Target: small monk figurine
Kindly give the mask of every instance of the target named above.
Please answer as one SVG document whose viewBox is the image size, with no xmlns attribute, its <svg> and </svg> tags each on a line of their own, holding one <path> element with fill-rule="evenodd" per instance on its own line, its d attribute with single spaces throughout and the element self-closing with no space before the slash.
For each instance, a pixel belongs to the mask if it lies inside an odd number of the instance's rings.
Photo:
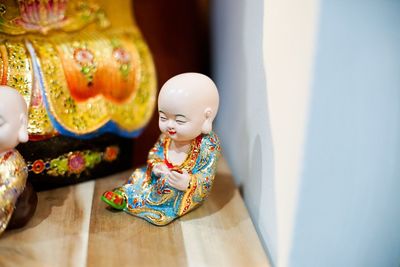
<svg viewBox="0 0 400 267">
<path fill-rule="evenodd" d="M 5 230 L 9 223 L 15 228 L 22 227 L 32 216 L 36 208 L 37 199 L 36 192 L 30 187 L 25 191 L 27 179 L 27 167 L 23 158 L 15 148 L 19 142 L 28 142 L 27 121 L 27 106 L 22 96 L 15 90 L 7 86 L 0 86 L 0 234 Z M 11 217 L 15 218 L 10 221 Z M 21 203 L 18 206 L 17 202 Z"/>
<path fill-rule="evenodd" d="M 115 209 L 122 210 L 132 215 L 142 218 L 155 225 L 165 225 L 199 206 L 209 194 L 213 184 L 217 163 L 220 153 L 220 143 L 218 137 L 212 130 L 212 123 L 217 113 L 219 102 L 219 97 L 217 88 L 213 81 L 205 75 L 197 73 L 185 73 L 173 77 L 164 84 L 160 91 L 158 99 L 159 127 L 162 133 L 154 147 L 150 150 L 146 167 L 136 169 L 124 185 L 111 191 L 105 192 L 102 196 L 102 200 Z"/>
</svg>

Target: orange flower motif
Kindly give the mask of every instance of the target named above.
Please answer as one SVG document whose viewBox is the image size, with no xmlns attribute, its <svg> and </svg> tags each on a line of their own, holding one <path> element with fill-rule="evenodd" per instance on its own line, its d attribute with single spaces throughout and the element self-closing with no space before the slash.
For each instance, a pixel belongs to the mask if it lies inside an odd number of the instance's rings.
<svg viewBox="0 0 400 267">
<path fill-rule="evenodd" d="M 40 173 L 44 170 L 45 166 L 45 164 L 43 160 L 37 160 L 33 162 L 32 166 L 32 170 L 35 174 L 39 174 Z"/>
<path fill-rule="evenodd" d="M 110 146 L 108 147 L 107 147 L 104 153 L 104 157 L 103 155 L 104 160 L 108 161 L 109 162 L 114 161 L 117 157 L 119 153 L 119 148 L 115 146 Z"/>
</svg>

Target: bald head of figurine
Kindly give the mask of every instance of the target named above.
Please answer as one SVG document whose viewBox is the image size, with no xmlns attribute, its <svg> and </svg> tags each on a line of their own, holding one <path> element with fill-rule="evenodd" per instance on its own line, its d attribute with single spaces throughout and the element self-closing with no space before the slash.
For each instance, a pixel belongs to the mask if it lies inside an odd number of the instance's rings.
<svg viewBox="0 0 400 267">
<path fill-rule="evenodd" d="M 209 134 L 212 130 L 212 123 L 217 114 L 219 103 L 219 96 L 217 88 L 213 81 L 208 77 L 199 73 L 184 73 L 173 77 L 166 82 L 161 89 L 158 97 L 159 125 L 161 131 L 167 135 L 173 140 L 179 142 L 187 142 L 192 140 L 201 134 Z"/>
<path fill-rule="evenodd" d="M 24 99 L 16 90 L 11 88 L 7 86 L 0 86 L 0 153 L 6 152 L 6 151 L 15 147 L 21 142 L 28 142 L 27 123 L 27 107 L 26 103 Z"/>
</svg>

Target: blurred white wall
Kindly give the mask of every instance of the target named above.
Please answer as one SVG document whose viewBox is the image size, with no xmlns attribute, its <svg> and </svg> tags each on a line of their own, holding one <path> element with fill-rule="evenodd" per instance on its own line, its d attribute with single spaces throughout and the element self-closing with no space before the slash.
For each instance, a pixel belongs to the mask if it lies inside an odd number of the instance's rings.
<svg viewBox="0 0 400 267">
<path fill-rule="evenodd" d="M 214 29 L 213 42 L 214 76 L 220 89 L 221 97 L 221 107 L 217 122 L 217 130 L 222 139 L 225 155 L 229 162 L 237 182 L 242 189 L 244 198 L 253 220 L 271 260 L 275 263 L 280 257 L 283 264 L 290 249 L 290 241 L 299 180 L 300 176 L 309 93 L 312 70 L 317 7 L 316 0 L 309 0 L 295 4 L 285 1 L 240 1 L 219 0 L 214 2 L 213 25 Z"/>
<path fill-rule="evenodd" d="M 263 1 L 244 1 L 218 0 L 213 2 L 213 53 L 214 79 L 219 88 L 221 103 L 216 125 L 216 131 L 220 135 L 225 156 L 229 162 L 235 178 L 242 191 L 251 216 L 265 247 L 272 258 L 276 258 L 277 248 L 277 225 L 276 202 L 273 149 L 271 137 L 266 85 L 265 68 L 263 54 L 263 22 L 264 6 Z"/>
<path fill-rule="evenodd" d="M 268 112 L 270 120 L 270 130 L 272 134 L 272 145 L 273 149 L 276 204 L 278 248 L 277 261 L 282 266 L 286 266 L 288 260 L 295 221 L 295 214 L 299 184 L 303 168 L 303 156 L 305 147 L 304 143 L 307 132 L 309 100 L 311 87 L 314 74 L 313 69 L 318 18 L 318 0 L 312 0 L 295 1 L 287 0 L 271 1 L 265 1 L 264 7 L 263 42 L 264 62 L 267 84 L 266 88 L 268 103 Z"/>
<path fill-rule="evenodd" d="M 216 125 L 223 144 L 224 152 L 267 252 L 275 266 L 392 266 L 400 263 L 400 205 L 395 205 L 400 199 L 396 191 L 400 186 L 400 29 L 400 1 L 314 0 L 295 1 L 283 0 L 250 1 L 216 0 L 213 4 L 213 76 L 220 90 L 221 106 Z"/>
<path fill-rule="evenodd" d="M 312 84 L 302 176 L 289 266 L 400 266 L 400 65 L 400 1 L 383 0 L 379 1 L 355 1 L 322 0 L 321 4 L 315 63 L 314 79 Z"/>
</svg>

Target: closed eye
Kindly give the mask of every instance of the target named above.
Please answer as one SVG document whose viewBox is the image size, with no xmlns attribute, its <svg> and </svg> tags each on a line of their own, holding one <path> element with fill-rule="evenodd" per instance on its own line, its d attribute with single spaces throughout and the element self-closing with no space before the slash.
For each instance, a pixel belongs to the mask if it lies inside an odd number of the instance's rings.
<svg viewBox="0 0 400 267">
<path fill-rule="evenodd" d="M 181 125 L 184 124 L 188 122 L 188 118 L 185 116 L 181 114 L 176 114 L 175 117 L 175 121 L 178 122 L 176 123 Z"/>
</svg>

